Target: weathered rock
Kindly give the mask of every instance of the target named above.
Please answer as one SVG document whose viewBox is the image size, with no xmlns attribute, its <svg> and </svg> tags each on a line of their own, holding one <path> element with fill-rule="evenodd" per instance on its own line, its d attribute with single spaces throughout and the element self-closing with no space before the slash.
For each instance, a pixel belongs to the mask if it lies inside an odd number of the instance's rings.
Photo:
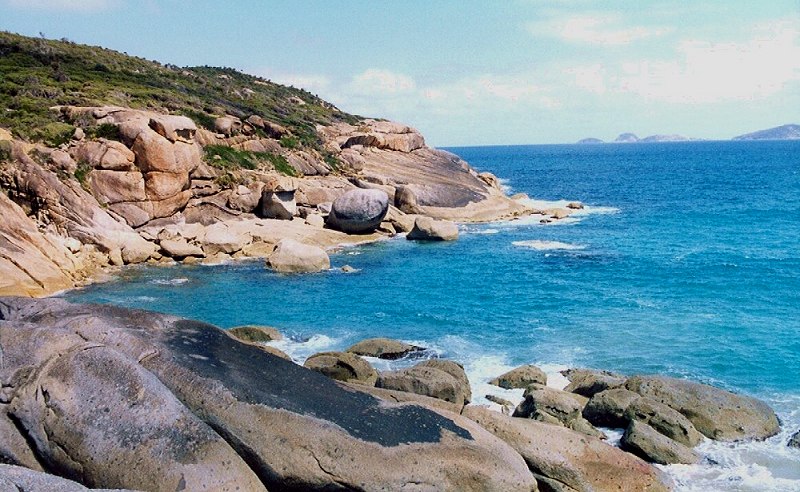
<svg viewBox="0 0 800 492">
<path fill-rule="evenodd" d="M 5 464 L 0 464 L 0 491 L 5 492 L 82 492 L 90 490 L 112 492 L 108 489 L 88 489 L 79 483 L 59 477 L 54 475 L 32 470 L 24 467 Z M 126 492 L 117 488 L 114 492 Z"/>
<path fill-rule="evenodd" d="M 625 418 L 631 421 L 635 420 L 646 424 L 667 437 L 689 447 L 694 447 L 703 440 L 703 436 L 697 431 L 692 423 L 684 416 L 675 410 L 663 404 L 646 397 L 642 397 L 630 403 L 625 412 Z"/>
<path fill-rule="evenodd" d="M 423 351 L 424 348 L 412 345 L 395 340 L 384 338 L 372 338 L 363 340 L 348 348 L 346 351 L 359 355 L 391 360 L 395 360 L 414 353 Z"/>
<path fill-rule="evenodd" d="M 157 133 L 172 142 L 180 141 L 190 143 L 194 142 L 194 137 L 197 130 L 195 123 L 188 117 L 176 115 L 158 115 L 153 117 L 149 121 L 149 126 Z"/>
<path fill-rule="evenodd" d="M 224 116 L 215 119 L 214 123 L 214 127 L 217 132 L 229 136 L 233 135 L 241 131 L 242 127 L 242 123 L 240 119 L 232 116 Z"/>
<path fill-rule="evenodd" d="M 577 210 L 584 209 L 584 205 L 580 202 L 569 202 L 566 207 L 569 209 Z"/>
<path fill-rule="evenodd" d="M 245 212 L 252 212 L 257 209 L 262 197 L 262 187 L 261 183 L 255 183 L 248 186 L 240 185 L 234 188 L 228 198 L 227 204 L 230 209 Z"/>
<path fill-rule="evenodd" d="M 406 239 L 410 240 L 431 241 L 451 241 L 458 239 L 458 228 L 453 222 L 436 220 L 429 217 L 420 216 L 416 218 L 413 229 L 406 235 Z"/>
<path fill-rule="evenodd" d="M 252 325 L 247 325 L 243 326 L 233 327 L 227 330 L 227 333 L 242 341 L 253 343 L 264 343 L 272 341 L 278 341 L 283 339 L 283 335 L 275 328 L 266 326 Z"/>
<path fill-rule="evenodd" d="M 305 219 L 306 224 L 316 228 L 323 228 L 325 224 L 324 216 L 317 214 L 309 214 Z"/>
<path fill-rule="evenodd" d="M 129 362 L 112 361 L 85 374 L 109 375 L 111 381 L 127 381 L 136 376 L 168 390 L 154 393 L 179 403 L 177 409 L 187 409 L 214 428 L 250 465 L 236 475 L 239 490 L 259 490 L 259 485 L 245 481 L 251 469 L 266 486 L 275 490 L 397 490 L 415 483 L 415 490 L 483 490 L 532 491 L 536 485 L 522 459 L 515 451 L 464 416 L 411 404 L 392 404 L 344 387 L 326 377 L 232 339 L 224 331 L 205 324 L 157 314 L 105 306 L 72 305 L 57 299 L 34 300 L 0 299 L 0 341 L 4 356 L 4 370 L 19 374 L 19 366 L 50 359 L 50 354 L 81 354 L 67 360 L 81 360 L 115 352 Z M 45 417 L 56 426 L 99 413 L 88 425 L 112 425 L 110 432 L 132 428 L 154 429 L 166 422 L 153 418 L 167 413 L 164 401 L 151 410 L 148 390 L 145 394 L 143 413 L 130 400 L 141 393 L 124 386 L 79 379 L 62 370 L 57 374 L 47 366 L 26 374 L 69 381 L 64 391 L 74 387 L 96 392 L 83 395 L 81 399 L 65 400 L 59 392 L 54 392 L 49 403 L 65 410 L 58 418 Z M 128 476 L 133 484 L 165 478 L 160 485 L 141 488 L 173 490 L 172 472 L 190 467 L 184 463 L 172 464 L 169 452 L 161 456 L 161 468 L 151 474 L 146 461 L 126 460 L 123 466 L 111 459 L 115 453 L 99 454 L 84 470 L 114 468 L 108 476 Z M 211 490 L 192 480 L 200 475 L 220 483 L 243 459 L 236 456 L 218 457 L 211 468 L 202 464 L 186 473 L 187 489 Z M 110 449 L 129 454 L 142 453 L 173 437 L 179 429 L 172 427 L 157 435 L 132 433 L 128 438 L 135 443 L 147 437 L 146 445 L 129 448 L 120 445 L 120 439 L 108 439 Z M 200 448 L 190 445 L 205 436 L 202 431 L 187 435 L 182 454 L 191 465 Z M 70 456 L 83 461 L 80 447 L 65 438 L 63 460 Z M 103 415 L 107 404 L 117 418 L 109 422 Z M 26 401 L 44 408 L 44 397 L 32 402 L 26 396 Z M 119 367 L 119 371 L 103 371 L 107 367 Z M 33 417 L 25 417 L 24 422 L 38 422 Z M 35 357 L 37 350 L 47 351 Z"/>
<path fill-rule="evenodd" d="M 671 464 L 693 464 L 699 462 L 699 456 L 689 448 L 665 436 L 643 422 L 632 420 L 625 432 L 620 442 L 622 449 L 632 453 L 648 461 L 664 465 Z"/>
<path fill-rule="evenodd" d="M 527 418 L 543 422 L 564 426 L 587 435 L 599 438 L 605 438 L 604 434 L 595 428 L 581 416 L 583 406 L 568 393 L 544 386 L 537 385 L 525 391 L 524 400 L 517 406 L 512 415 L 514 417 Z"/>
<path fill-rule="evenodd" d="M 564 390 L 585 396 L 590 397 L 599 392 L 624 386 L 626 378 L 621 375 L 607 371 L 584 369 L 569 369 L 561 372 L 570 382 Z"/>
<path fill-rule="evenodd" d="M 514 369 L 492 380 L 488 383 L 505 389 L 522 388 L 526 388 L 532 384 L 537 384 L 546 385 L 547 381 L 547 377 L 544 371 L 533 365 L 525 365 Z"/>
<path fill-rule="evenodd" d="M 129 201 L 141 201 L 146 199 L 145 188 L 145 182 L 141 173 L 137 172 L 131 172 L 100 170 L 94 170 L 89 173 L 89 184 L 93 194 L 98 200 L 98 202 L 105 204 L 111 204 Z"/>
<path fill-rule="evenodd" d="M 497 177 L 493 174 L 489 172 L 481 172 L 483 173 L 478 173 L 478 177 L 487 184 L 487 185 L 497 189 L 501 189 L 500 183 Z"/>
<path fill-rule="evenodd" d="M 232 230 L 224 223 L 217 223 L 207 227 L 204 237 L 200 240 L 203 251 L 208 255 L 212 255 L 218 253 L 232 254 L 240 250 L 252 241 L 251 236 Z"/>
<path fill-rule="evenodd" d="M 378 227 L 388 211 L 389 203 L 388 195 L 381 190 L 369 189 L 355 189 L 345 193 L 334 201 L 326 222 L 328 226 L 346 233 L 356 234 L 373 232 Z"/>
<path fill-rule="evenodd" d="M 394 206 L 401 211 L 407 214 L 419 214 L 423 212 L 417 203 L 417 199 L 412 189 L 404 186 L 397 186 L 394 197 Z"/>
<path fill-rule="evenodd" d="M 70 150 L 72 156 L 76 161 L 88 164 L 93 168 L 98 169 L 120 171 L 130 171 L 134 169 L 135 154 L 122 143 L 110 140 L 100 139 L 101 140 L 83 142 Z"/>
<path fill-rule="evenodd" d="M 44 465 L 89 486 L 142 489 L 234 490 L 243 486 L 263 489 L 259 480 L 223 439 L 179 402 L 157 378 L 129 357 L 96 342 L 87 342 L 75 334 L 68 334 L 61 330 L 45 335 L 41 326 L 23 325 L 30 333 L 21 333 L 14 327 L 2 326 L 4 337 L 3 352 L 10 352 L 11 359 L 28 356 L 33 364 L 44 364 L 41 370 L 15 382 L 16 392 L 9 408 L 34 445 Z M 38 341 L 29 339 L 34 333 L 47 339 L 57 336 L 65 337 L 57 344 L 68 349 L 58 352 L 38 346 Z M 38 359 L 46 353 L 52 354 L 50 359 Z M 27 348 L 29 353 L 19 353 L 21 348 Z M 10 350 L 12 341 L 18 346 Z"/>
<path fill-rule="evenodd" d="M 513 418 L 481 407 L 467 406 L 463 412 L 464 416 L 473 420 L 504 441 L 521 454 L 534 474 L 543 476 L 581 492 L 628 491 L 632 492 L 653 491 L 665 492 L 670 489 L 662 480 L 662 475 L 658 470 L 637 457 L 595 439 L 562 427 L 526 419 Z"/>
<path fill-rule="evenodd" d="M 443 359 L 429 359 L 416 364 L 420 367 L 432 367 L 444 371 L 452 376 L 461 384 L 464 389 L 465 395 L 465 403 L 469 403 L 472 398 L 470 383 L 466 373 L 462 364 L 454 361 Z"/>
<path fill-rule="evenodd" d="M 703 435 L 715 440 L 730 441 L 745 439 L 764 439 L 779 433 L 780 424 L 773 410 L 763 402 L 754 398 L 737 395 L 718 388 L 694 382 L 659 376 L 634 376 L 627 381 L 626 388 L 671 407 L 686 416 Z"/>
<path fill-rule="evenodd" d="M 174 240 L 169 239 L 160 241 L 160 248 L 171 257 L 175 258 L 198 257 L 203 257 L 206 255 L 201 248 L 194 244 L 190 244 L 184 239 Z"/>
<path fill-rule="evenodd" d="M 265 191 L 262 192 L 261 203 L 261 215 L 266 218 L 285 220 L 291 220 L 297 213 L 297 209 L 294 191 Z"/>
<path fill-rule="evenodd" d="M 441 399 L 459 405 L 463 405 L 469 402 L 469 385 L 465 385 L 455 377 L 443 370 L 434 367 L 417 365 L 413 367 L 396 371 L 384 372 L 380 374 L 376 383 L 377 387 L 393 390 L 414 393 Z"/>
<path fill-rule="evenodd" d="M 583 410 L 583 417 L 595 426 L 618 428 L 625 428 L 628 424 L 628 418 L 626 412 L 631 403 L 641 398 L 638 394 L 623 388 L 616 388 L 596 393 L 589 401 Z"/>
<path fill-rule="evenodd" d="M 146 261 L 155 254 L 157 249 L 156 245 L 145 240 L 139 236 L 135 235 L 130 237 L 128 241 L 124 242 L 122 246 L 121 253 L 122 258 L 125 264 L 135 264 L 142 263 Z"/>
<path fill-rule="evenodd" d="M 182 173 L 160 172 L 155 171 L 144 174 L 145 182 L 145 189 L 148 199 L 154 201 L 163 200 L 174 196 L 183 191 L 188 189 L 190 183 L 188 173 Z M 131 201 L 130 199 L 124 201 Z"/>
<path fill-rule="evenodd" d="M 796 448 L 800 448 L 800 430 L 798 430 L 790 439 L 787 444 L 790 447 Z"/>
<path fill-rule="evenodd" d="M 370 364 L 360 357 L 354 354 L 346 352 L 326 352 L 314 354 L 308 358 L 303 365 L 307 368 L 323 374 L 332 379 L 345 382 L 358 383 L 373 386 L 375 385 L 378 377 L 378 373 Z"/>
<path fill-rule="evenodd" d="M 464 407 L 444 400 L 415 393 L 388 389 L 356 383 L 341 383 L 350 388 L 368 394 L 385 401 L 395 403 L 413 403 L 423 406 L 427 408 L 443 410 L 456 414 L 460 414 Z"/>
<path fill-rule="evenodd" d="M 313 273 L 330 269 L 330 260 L 328 255 L 325 251 L 318 247 L 301 243 L 292 239 L 287 238 L 280 241 L 273 252 L 268 258 L 266 262 L 267 266 L 276 271 L 282 273 Z"/>
</svg>

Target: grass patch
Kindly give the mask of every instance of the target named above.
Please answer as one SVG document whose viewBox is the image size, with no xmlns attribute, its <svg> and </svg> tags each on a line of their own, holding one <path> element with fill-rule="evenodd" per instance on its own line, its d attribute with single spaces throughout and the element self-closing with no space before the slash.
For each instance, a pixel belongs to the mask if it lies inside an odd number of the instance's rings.
<svg viewBox="0 0 800 492">
<path fill-rule="evenodd" d="M 12 158 L 12 145 L 10 141 L 2 140 L 4 141 L 0 141 L 0 162 L 10 162 Z"/>
<path fill-rule="evenodd" d="M 300 139 L 298 137 L 287 135 L 285 135 L 280 138 L 280 145 L 285 148 L 290 149 L 298 149 L 301 145 Z"/>
<path fill-rule="evenodd" d="M 79 182 L 84 189 L 88 189 L 88 174 L 93 170 L 92 166 L 85 162 L 79 162 L 75 171 L 74 174 L 75 179 Z"/>
<path fill-rule="evenodd" d="M 50 122 L 34 130 L 33 133 L 35 139 L 44 143 L 50 147 L 58 147 L 70 141 L 74 134 L 76 128 L 69 124 L 58 122 Z"/>
<path fill-rule="evenodd" d="M 235 149 L 227 146 L 215 145 L 209 145 L 204 148 L 206 162 L 211 166 L 228 171 L 234 171 L 243 169 L 254 170 L 261 168 L 265 163 L 281 173 L 290 176 L 297 176 L 297 173 L 285 157 L 280 155 L 266 152 L 253 152 Z"/>
<path fill-rule="evenodd" d="M 85 130 L 85 134 L 90 138 L 104 138 L 108 140 L 122 141 L 122 137 L 118 126 L 109 123 L 105 123 L 100 125 L 87 127 Z"/>
<path fill-rule="evenodd" d="M 268 160 L 275 170 L 283 174 L 288 176 L 297 177 L 298 175 L 297 171 L 290 165 L 287 159 L 283 156 L 277 154 L 265 153 L 258 153 L 264 158 Z"/>
</svg>

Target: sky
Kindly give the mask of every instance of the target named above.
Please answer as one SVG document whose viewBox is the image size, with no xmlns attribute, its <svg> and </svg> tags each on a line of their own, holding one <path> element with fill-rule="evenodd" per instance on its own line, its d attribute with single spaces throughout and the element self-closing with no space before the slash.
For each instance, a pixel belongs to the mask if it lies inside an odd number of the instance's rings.
<svg viewBox="0 0 800 492">
<path fill-rule="evenodd" d="M 680 134 L 695 138 L 718 139 L 789 123 L 800 123 L 800 0 L 740 1 L 518 0 L 289 1 L 65 0 L 0 0 L 0 30 L 102 46 L 164 63 L 185 66 L 206 65 L 231 67 L 311 91 L 347 112 L 402 121 L 419 129 L 434 146 L 570 143 L 588 136 L 612 141 L 619 133 Z"/>
</svg>

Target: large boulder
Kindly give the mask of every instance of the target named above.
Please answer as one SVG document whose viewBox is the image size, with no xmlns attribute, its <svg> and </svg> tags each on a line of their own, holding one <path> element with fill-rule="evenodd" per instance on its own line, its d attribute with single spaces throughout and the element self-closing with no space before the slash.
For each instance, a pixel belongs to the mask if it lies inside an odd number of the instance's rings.
<svg viewBox="0 0 800 492">
<path fill-rule="evenodd" d="M 424 348 L 398 341 L 386 338 L 373 338 L 360 341 L 347 349 L 346 351 L 362 356 L 374 357 L 383 359 L 392 360 L 398 359 L 424 350 Z"/>
<path fill-rule="evenodd" d="M 665 436 L 686 446 L 693 447 L 702 442 L 703 437 L 686 417 L 675 410 L 665 405 L 646 397 L 642 397 L 630 403 L 624 415 L 629 421 L 637 421 L 647 424 L 651 427 Z"/>
<path fill-rule="evenodd" d="M 517 406 L 513 413 L 512 417 L 528 418 L 543 422 L 564 426 L 593 437 L 605 438 L 604 434 L 596 429 L 582 417 L 583 406 L 569 393 L 544 386 L 537 385 L 526 390 L 523 401 Z"/>
<path fill-rule="evenodd" d="M 458 239 L 458 228 L 453 222 L 442 220 L 435 220 L 429 217 L 421 216 L 416 218 L 413 229 L 406 234 L 406 239 L 410 240 L 431 241 L 452 241 Z"/>
<path fill-rule="evenodd" d="M 388 194 L 381 190 L 373 189 L 354 189 L 345 193 L 334 201 L 326 222 L 329 227 L 350 234 L 370 233 L 376 230 L 387 213 L 389 206 L 389 199 Z"/>
<path fill-rule="evenodd" d="M 321 373 L 332 379 L 345 382 L 358 383 L 374 386 L 378 377 L 378 373 L 370 364 L 360 357 L 354 354 L 346 352 L 325 352 L 315 354 L 309 357 L 304 363 L 304 367 Z"/>
<path fill-rule="evenodd" d="M 590 397 L 599 392 L 624 386 L 626 379 L 624 376 L 608 371 L 585 369 L 569 369 L 561 372 L 570 382 L 563 390 Z"/>
<path fill-rule="evenodd" d="M 297 213 L 297 207 L 295 199 L 295 191 L 271 191 L 263 190 L 261 197 L 261 215 L 266 218 L 285 220 L 291 220 Z"/>
<path fill-rule="evenodd" d="M 621 388 L 617 388 L 600 392 L 592 396 L 582 412 L 584 418 L 596 426 L 618 428 L 624 428 L 628 425 L 629 419 L 626 412 L 631 403 L 640 399 L 640 395 L 631 391 Z"/>
<path fill-rule="evenodd" d="M 465 399 L 466 403 L 471 401 L 472 394 L 469 380 L 462 364 L 454 361 L 443 359 L 428 359 L 417 364 L 417 366 L 426 367 L 432 367 L 445 372 L 449 374 L 457 380 L 463 387 L 466 395 Z"/>
<path fill-rule="evenodd" d="M 392 404 L 351 389 L 317 373 L 237 341 L 216 327 L 170 316 L 99 305 L 73 305 L 58 299 L 2 298 L 0 302 L 0 343 L 4 358 L 1 374 L 5 384 L 14 374 L 12 406 L 19 405 L 20 412 L 13 415 L 33 442 L 53 443 L 40 449 L 40 455 L 59 462 L 59 471 L 80 466 L 99 480 L 98 485 L 162 490 L 223 490 L 230 476 L 239 490 L 260 490 L 263 484 L 272 490 L 400 490 L 478 490 L 531 491 L 537 487 L 522 458 L 511 447 L 461 415 L 410 404 Z M 185 473 L 185 486 L 171 481 L 177 472 Z M 151 468 L 151 458 L 160 448 L 158 468 Z M 37 392 L 42 382 L 54 392 Z M 222 453 L 224 443 L 236 453 Z M 180 445 L 178 454 L 172 454 L 172 444 Z M 87 451 L 86 442 L 97 443 Z M 94 470 L 109 471 L 94 476 Z"/>
<path fill-rule="evenodd" d="M 547 381 L 547 375 L 539 368 L 532 365 L 523 365 L 505 373 L 488 383 L 505 389 L 522 388 L 526 388 L 533 384 L 537 384 L 546 385 Z"/>
<path fill-rule="evenodd" d="M 504 441 L 521 454 L 535 475 L 554 481 L 556 486 L 569 487 L 561 490 L 613 492 L 666 492 L 670 488 L 662 481 L 663 477 L 657 469 L 635 456 L 595 439 L 562 427 L 526 419 L 513 418 L 478 406 L 466 406 L 463 412 L 464 416 L 473 420 Z"/>
<path fill-rule="evenodd" d="M 203 257 L 206 255 L 198 245 L 188 243 L 186 239 L 180 238 L 182 239 L 167 239 L 160 241 L 160 247 L 170 257 L 181 259 L 188 257 Z"/>
<path fill-rule="evenodd" d="M 688 447 L 676 442 L 660 433 L 645 423 L 633 420 L 627 428 L 620 442 L 622 448 L 648 461 L 664 465 L 673 464 L 693 464 L 699 462 L 699 456 Z"/>
<path fill-rule="evenodd" d="M 726 441 L 733 441 L 745 439 L 765 439 L 779 433 L 780 424 L 774 411 L 765 403 L 754 398 L 739 395 L 711 386 L 694 382 L 660 376 L 635 376 L 626 381 L 626 388 L 639 394 L 669 406 L 686 416 L 703 435 L 712 439 Z"/>
<path fill-rule="evenodd" d="M 266 262 L 267 266 L 276 271 L 282 273 L 311 273 L 318 272 L 330 269 L 330 259 L 327 253 L 319 247 L 298 242 L 292 239 L 287 238 L 279 241 L 272 254 L 267 258 Z"/>
<path fill-rule="evenodd" d="M 431 366 L 419 365 L 410 368 L 380 373 L 376 383 L 377 387 L 393 390 L 414 393 L 441 399 L 459 405 L 463 405 L 469 402 L 470 392 L 469 386 L 447 372 Z"/>
</svg>

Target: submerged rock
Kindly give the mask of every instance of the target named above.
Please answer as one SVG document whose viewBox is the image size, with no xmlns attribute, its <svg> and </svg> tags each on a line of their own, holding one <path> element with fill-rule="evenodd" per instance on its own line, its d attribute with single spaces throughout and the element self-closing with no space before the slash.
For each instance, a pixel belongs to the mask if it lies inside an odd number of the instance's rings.
<svg viewBox="0 0 800 492">
<path fill-rule="evenodd" d="M 661 376 L 634 376 L 627 381 L 626 388 L 673 408 L 687 417 L 702 434 L 712 439 L 724 441 L 732 441 L 746 439 L 765 439 L 779 433 L 780 426 L 777 416 L 767 404 L 754 398 L 734 394 L 724 390 L 703 384 Z"/>
</svg>

